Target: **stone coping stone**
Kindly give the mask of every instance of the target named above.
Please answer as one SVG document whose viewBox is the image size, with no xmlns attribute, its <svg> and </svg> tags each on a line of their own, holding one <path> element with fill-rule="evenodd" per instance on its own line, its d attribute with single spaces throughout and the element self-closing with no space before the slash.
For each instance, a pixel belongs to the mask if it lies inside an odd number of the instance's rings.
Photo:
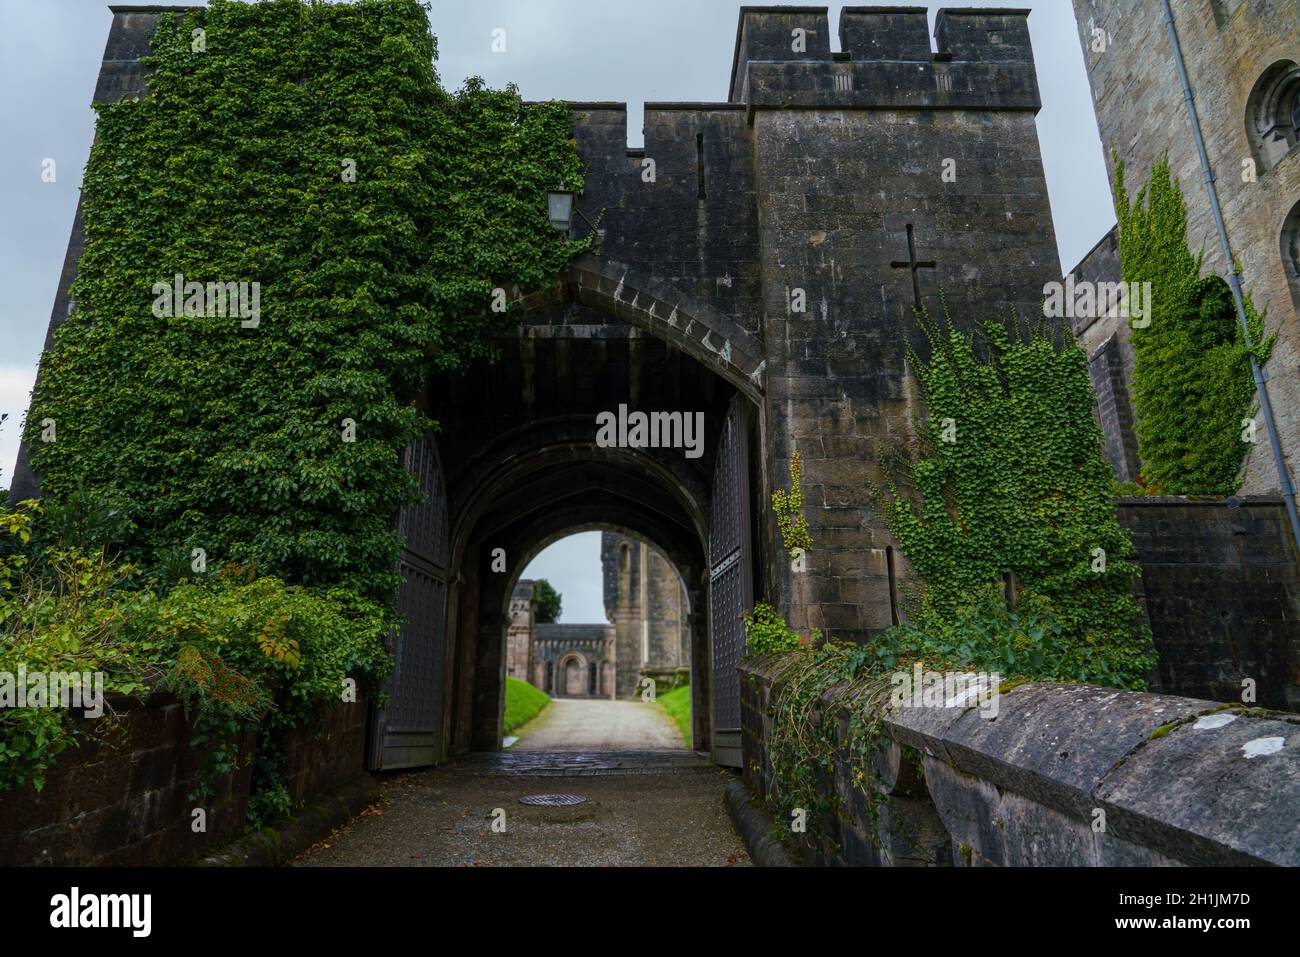
<svg viewBox="0 0 1300 957">
<path fill-rule="evenodd" d="M 1234 865 L 1270 863 L 1285 866 L 1300 866 L 1300 716 L 1238 710 L 1219 712 L 1176 726 L 1139 749 L 1131 758 L 1113 769 L 1096 793 L 1101 806 L 1106 809 L 1108 831 L 1118 837 L 1150 847 L 1193 865 Z"/>
<path fill-rule="evenodd" d="M 967 773 L 1073 816 L 1088 818 L 1097 802 L 1092 793 L 1111 770 L 1148 741 L 1157 729 L 1219 708 L 1216 702 L 1080 685 L 1029 683 L 1001 693 L 997 718 L 983 718 L 978 708 L 905 708 L 894 711 L 885 721 L 899 742 L 913 745 Z"/>
</svg>

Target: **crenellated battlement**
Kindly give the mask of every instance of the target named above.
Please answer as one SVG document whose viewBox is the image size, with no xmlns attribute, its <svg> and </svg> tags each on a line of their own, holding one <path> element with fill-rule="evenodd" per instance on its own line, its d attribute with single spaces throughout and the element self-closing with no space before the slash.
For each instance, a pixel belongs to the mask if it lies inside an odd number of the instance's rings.
<svg viewBox="0 0 1300 957">
<path fill-rule="evenodd" d="M 978 61 L 999 63 L 1012 61 L 1034 63 L 1028 27 L 1029 10 L 1006 8 L 961 8 L 940 10 L 937 16 L 935 34 L 939 50 L 951 54 L 954 61 Z"/>
<path fill-rule="evenodd" d="M 1038 110 L 1040 104 L 1027 23 L 1028 11 L 1002 8 L 940 10 L 936 24 L 937 53 L 931 46 L 925 7 L 844 7 L 839 21 L 840 52 L 832 52 L 828 41 L 829 23 L 826 7 L 743 7 L 740 12 L 730 91 L 731 102 L 746 104 L 751 110 L 765 108 Z"/>
<path fill-rule="evenodd" d="M 933 60 L 926 7 L 901 7 L 860 6 L 842 8 L 839 24 L 840 49 L 851 55 L 852 61 L 880 61 L 893 60 L 927 62 Z"/>
<path fill-rule="evenodd" d="M 782 6 L 747 7 L 740 9 L 729 96 L 734 103 L 746 101 L 747 67 L 750 62 L 785 61 L 829 62 L 831 58 L 828 7 Z"/>
</svg>

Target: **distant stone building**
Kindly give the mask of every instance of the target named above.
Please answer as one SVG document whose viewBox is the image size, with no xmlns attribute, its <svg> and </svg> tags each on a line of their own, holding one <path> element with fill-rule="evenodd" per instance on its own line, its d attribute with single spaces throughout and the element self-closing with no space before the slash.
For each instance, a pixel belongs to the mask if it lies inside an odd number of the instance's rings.
<svg viewBox="0 0 1300 957">
<path fill-rule="evenodd" d="M 530 681 L 533 670 L 532 645 L 532 635 L 535 624 L 535 607 L 533 601 L 533 580 L 523 578 L 517 584 L 512 594 L 509 607 L 509 622 L 507 630 L 507 647 L 506 666 L 507 676 L 522 681 Z"/>
<path fill-rule="evenodd" d="M 639 694 L 642 677 L 652 678 L 660 692 L 689 681 L 690 643 L 686 616 L 687 600 L 679 576 L 670 563 L 647 544 L 619 533 L 602 533 L 601 551 L 605 608 L 607 624 L 552 624 L 536 623 L 532 580 L 520 580 L 512 594 L 507 640 L 507 675 L 529 682 L 552 696 L 630 698 Z"/>
<path fill-rule="evenodd" d="M 667 560 L 645 543 L 616 533 L 604 532 L 601 550 L 605 611 L 614 633 L 617 656 L 617 697 L 630 697 L 637 693 L 642 676 L 654 678 L 659 692 L 689 680 L 690 642 L 686 617 L 687 599 L 679 576 Z"/>
<path fill-rule="evenodd" d="M 1282 446 L 1294 477 L 1300 448 L 1300 335 L 1296 325 L 1300 310 L 1300 4 L 1293 0 L 1175 0 L 1171 5 L 1232 248 L 1243 269 L 1243 285 L 1278 341 L 1266 368 Z M 1108 172 L 1114 177 L 1113 149 L 1126 166 L 1126 183 L 1132 196 L 1149 177 L 1151 166 L 1167 151 L 1171 170 L 1181 184 L 1188 211 L 1188 239 L 1193 249 L 1205 249 L 1204 271 L 1227 275 L 1161 2 L 1154 0 L 1073 0 Z M 1140 469 L 1131 402 L 1133 353 L 1123 318 L 1106 316 L 1074 320 L 1074 331 L 1089 357 L 1108 457 L 1121 479 L 1136 479 Z M 1110 282 L 1121 278 L 1115 230 L 1110 231 L 1072 272 L 1076 281 Z M 1249 456 L 1242 492 L 1269 493 L 1281 487 L 1266 443 L 1262 440 Z"/>
<path fill-rule="evenodd" d="M 608 624 L 557 624 L 536 624 L 533 635 L 533 676 L 530 682 L 554 697 L 613 697 L 617 670 L 613 627 Z"/>
</svg>

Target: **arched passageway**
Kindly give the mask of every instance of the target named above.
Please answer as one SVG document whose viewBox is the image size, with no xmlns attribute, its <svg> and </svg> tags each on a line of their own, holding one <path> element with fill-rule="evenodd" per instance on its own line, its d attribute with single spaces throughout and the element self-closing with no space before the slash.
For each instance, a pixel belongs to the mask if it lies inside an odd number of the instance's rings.
<svg viewBox="0 0 1300 957">
<path fill-rule="evenodd" d="M 435 438 L 440 472 L 432 483 L 445 503 L 446 516 L 413 523 L 441 528 L 446 591 L 425 604 L 443 605 L 399 635 L 390 712 L 404 716 L 405 728 L 377 715 L 372 767 L 393 767 L 429 763 L 469 751 L 499 749 L 502 738 L 509 602 L 515 583 L 531 559 L 555 539 L 585 528 L 617 531 L 651 543 L 681 576 L 689 608 L 693 745 L 723 763 L 738 763 L 738 692 L 733 664 L 718 667 L 717 654 L 739 658 L 740 615 L 753 603 L 761 557 L 751 530 L 758 527 L 748 487 L 757 487 L 758 414 L 749 389 L 739 387 L 735 370 L 714 359 L 696 360 L 681 347 L 574 299 L 532 314 L 515 335 L 499 339 L 497 361 L 430 381 L 426 410 L 442 426 Z M 601 432 L 597 416 L 609 414 L 622 421 L 635 412 L 676 414 L 662 421 L 664 442 L 641 448 L 632 423 L 616 437 Z M 590 660 L 557 661 L 548 680 L 565 695 L 591 688 Z M 404 593 L 429 593 L 430 576 L 413 564 Z M 418 736 L 420 751 L 382 747 L 385 736 Z M 719 680 L 736 703 L 719 714 L 714 686 Z M 637 292 L 625 289 L 618 296 L 635 300 Z"/>
</svg>

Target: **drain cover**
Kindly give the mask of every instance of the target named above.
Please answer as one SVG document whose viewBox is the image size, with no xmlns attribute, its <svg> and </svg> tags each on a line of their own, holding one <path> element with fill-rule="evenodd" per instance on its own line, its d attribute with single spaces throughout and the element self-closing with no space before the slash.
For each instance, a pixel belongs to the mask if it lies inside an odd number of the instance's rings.
<svg viewBox="0 0 1300 957">
<path fill-rule="evenodd" d="M 527 805 L 560 807 L 577 805 L 585 802 L 586 798 L 572 794 L 538 794 L 525 796 L 520 799 L 520 803 Z"/>
</svg>

